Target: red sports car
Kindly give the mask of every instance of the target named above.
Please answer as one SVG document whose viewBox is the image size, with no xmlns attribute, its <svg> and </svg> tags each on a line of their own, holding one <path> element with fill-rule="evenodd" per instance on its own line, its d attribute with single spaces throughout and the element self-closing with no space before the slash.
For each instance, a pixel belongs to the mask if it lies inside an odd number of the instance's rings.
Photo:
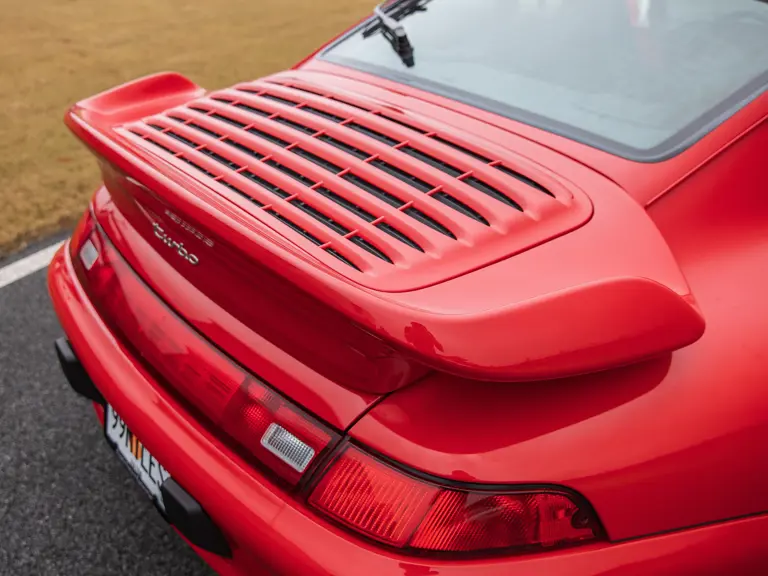
<svg viewBox="0 0 768 576">
<path fill-rule="evenodd" d="M 370 17 L 289 71 L 211 92 L 172 72 L 143 78 L 82 101 L 67 114 L 67 124 L 98 158 L 103 180 L 75 233 L 49 267 L 50 292 L 66 336 L 55 344 L 72 388 L 93 401 L 107 441 L 170 522 L 220 574 L 467 576 L 764 575 L 768 557 L 768 172 L 768 3 L 757 0 L 583 0 L 579 1 L 401 0 L 378 6 Z"/>
</svg>

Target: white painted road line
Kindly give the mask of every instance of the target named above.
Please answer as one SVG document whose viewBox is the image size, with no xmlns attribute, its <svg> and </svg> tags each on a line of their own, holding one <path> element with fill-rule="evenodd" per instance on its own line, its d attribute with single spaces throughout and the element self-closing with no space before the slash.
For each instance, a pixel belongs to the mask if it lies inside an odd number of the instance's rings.
<svg viewBox="0 0 768 576">
<path fill-rule="evenodd" d="M 64 242 L 62 241 L 57 243 L 10 264 L 0 269 L 0 289 L 48 266 L 55 253 Z"/>
</svg>

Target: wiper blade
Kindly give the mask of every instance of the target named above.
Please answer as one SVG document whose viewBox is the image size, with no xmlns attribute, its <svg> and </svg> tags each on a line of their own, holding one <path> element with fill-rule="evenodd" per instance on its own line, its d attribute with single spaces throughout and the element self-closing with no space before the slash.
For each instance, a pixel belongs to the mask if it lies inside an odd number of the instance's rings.
<svg viewBox="0 0 768 576">
<path fill-rule="evenodd" d="M 374 8 L 374 14 L 377 22 L 363 31 L 363 37 L 367 38 L 380 30 L 393 49 L 407 67 L 415 66 L 414 49 L 408 37 L 404 27 L 398 20 L 417 12 L 426 10 L 425 4 L 431 0 L 411 0 L 404 2 L 395 3 L 392 17 L 382 9 L 385 2 L 378 5 Z"/>
</svg>

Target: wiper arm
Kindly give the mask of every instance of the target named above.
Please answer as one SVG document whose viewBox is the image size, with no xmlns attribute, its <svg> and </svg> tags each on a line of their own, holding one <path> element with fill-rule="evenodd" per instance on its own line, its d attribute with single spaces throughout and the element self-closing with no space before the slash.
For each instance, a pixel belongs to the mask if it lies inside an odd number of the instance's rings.
<svg viewBox="0 0 768 576">
<path fill-rule="evenodd" d="M 408 67 L 413 67 L 415 63 L 413 47 L 402 24 L 395 18 L 385 13 L 383 7 L 385 3 L 381 3 L 374 8 L 374 12 L 377 22 L 366 29 L 363 33 L 363 37 L 367 38 L 373 35 L 376 31 L 381 30 L 382 34 L 402 61 Z M 401 18 L 413 14 L 414 12 L 426 10 L 425 4 L 429 1 L 425 2 L 422 0 L 409 0 L 400 9 L 396 11 L 398 17 Z"/>
</svg>

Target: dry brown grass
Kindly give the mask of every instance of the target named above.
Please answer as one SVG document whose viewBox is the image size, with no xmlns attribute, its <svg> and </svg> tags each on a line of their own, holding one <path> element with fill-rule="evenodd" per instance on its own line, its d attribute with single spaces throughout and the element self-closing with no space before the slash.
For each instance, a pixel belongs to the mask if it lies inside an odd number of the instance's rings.
<svg viewBox="0 0 768 576">
<path fill-rule="evenodd" d="M 0 256 L 28 241 L 71 224 L 81 212 L 98 180 L 94 162 L 64 127 L 61 120 L 66 107 L 77 100 L 136 77 L 163 70 L 177 70 L 204 87 L 217 88 L 287 67 L 372 9 L 373 0 L 0 0 Z"/>
</svg>

